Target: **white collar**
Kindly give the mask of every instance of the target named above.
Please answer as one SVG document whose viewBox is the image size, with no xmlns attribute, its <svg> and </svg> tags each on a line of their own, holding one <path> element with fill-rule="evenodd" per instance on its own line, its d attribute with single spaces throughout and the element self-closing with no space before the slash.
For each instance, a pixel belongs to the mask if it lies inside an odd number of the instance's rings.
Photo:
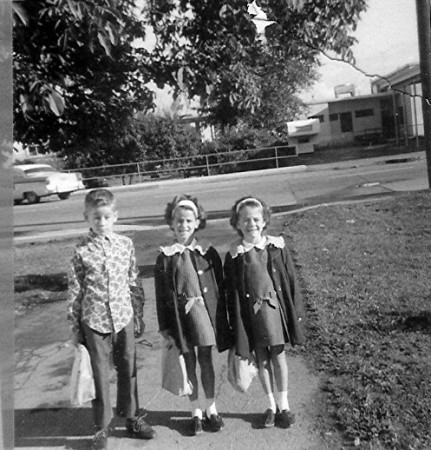
<svg viewBox="0 0 431 450">
<path fill-rule="evenodd" d="M 209 242 L 199 243 L 194 239 L 189 246 L 185 246 L 177 242 L 169 246 L 161 246 L 158 250 L 167 256 L 172 256 L 177 253 L 181 254 L 187 249 L 193 251 L 197 250 L 201 255 L 205 255 L 211 245 Z"/>
<path fill-rule="evenodd" d="M 262 238 L 260 242 L 256 244 L 252 244 L 244 241 L 244 240 L 234 242 L 231 246 L 229 251 L 232 257 L 232 258 L 236 258 L 238 255 L 243 254 L 249 251 L 255 247 L 261 250 L 265 249 L 269 245 L 273 245 L 278 248 L 285 248 L 285 243 L 284 238 L 281 236 L 276 237 L 267 235 Z"/>
</svg>

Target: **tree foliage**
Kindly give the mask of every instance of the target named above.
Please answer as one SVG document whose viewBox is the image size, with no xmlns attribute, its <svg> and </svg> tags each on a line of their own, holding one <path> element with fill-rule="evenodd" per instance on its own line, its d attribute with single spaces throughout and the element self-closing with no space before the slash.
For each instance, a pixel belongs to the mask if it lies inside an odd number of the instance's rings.
<svg viewBox="0 0 431 450">
<path fill-rule="evenodd" d="M 200 153 L 202 143 L 199 135 L 195 129 L 179 123 L 176 119 L 165 117 L 159 117 L 153 114 L 139 114 L 133 122 L 133 133 L 138 143 L 137 148 L 136 160 L 154 160 L 178 158 L 197 155 Z"/>
<path fill-rule="evenodd" d="M 131 118 L 125 126 L 122 134 L 118 133 L 115 141 L 110 144 L 100 139 L 94 141 L 83 151 L 76 147 L 69 153 L 66 163 L 69 168 L 101 166 L 105 165 L 126 164 L 132 162 L 142 162 L 187 157 L 200 154 L 202 144 L 196 129 L 179 124 L 177 120 L 170 118 L 160 117 L 153 114 L 145 114 L 141 113 Z M 183 165 L 180 161 L 178 167 L 189 164 L 186 160 Z M 156 167 L 151 166 L 145 170 L 152 170 Z"/>
<path fill-rule="evenodd" d="M 145 37 L 145 28 L 135 13 L 134 0 L 50 0 L 24 0 L 15 4 L 14 43 L 14 138 L 25 143 L 39 143 L 48 146 L 51 150 L 68 152 L 72 148 L 90 146 L 90 142 L 110 142 L 136 110 L 147 110 L 152 104 L 152 95 L 143 84 L 150 78 L 145 65 L 147 52 L 132 45 L 134 39 Z"/>
<path fill-rule="evenodd" d="M 319 50 L 332 51 L 352 62 L 353 56 L 350 47 L 356 41 L 350 34 L 366 4 L 365 0 L 283 0 L 260 0 L 259 5 L 274 23 L 266 29 L 266 39 L 260 39 L 247 11 L 248 0 L 150 0 L 148 7 L 148 19 L 157 37 L 157 44 L 152 54 L 152 70 L 158 74 L 159 87 L 167 84 L 179 91 L 186 90 L 190 97 L 197 96 L 202 100 L 202 111 L 209 112 L 216 123 L 231 124 L 242 118 L 256 125 L 269 122 L 276 125 L 286 103 L 284 120 L 296 114 L 299 103 L 294 94 L 313 80 Z"/>
</svg>

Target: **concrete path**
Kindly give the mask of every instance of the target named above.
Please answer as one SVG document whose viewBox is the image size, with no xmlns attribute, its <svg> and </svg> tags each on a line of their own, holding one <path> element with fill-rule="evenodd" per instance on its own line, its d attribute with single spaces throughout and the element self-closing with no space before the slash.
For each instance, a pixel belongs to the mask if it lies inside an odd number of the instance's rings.
<svg viewBox="0 0 431 450">
<path fill-rule="evenodd" d="M 303 358 L 296 351 L 288 350 L 290 392 L 289 397 L 292 410 L 296 413 L 297 423 L 289 430 L 260 428 L 261 417 L 264 410 L 263 391 L 257 379 L 246 394 L 236 393 L 227 380 L 226 362 L 227 352 L 219 354 L 215 351 L 217 406 L 226 423 L 225 429 L 219 433 L 205 433 L 198 437 L 191 437 L 188 432 L 189 412 L 189 402 L 187 398 L 181 398 L 161 389 L 161 338 L 157 331 L 153 279 L 148 277 L 144 283 L 147 295 L 145 310 L 146 332 L 137 344 L 138 354 L 138 376 L 141 405 L 147 412 L 147 418 L 157 431 L 157 438 L 151 441 L 141 441 L 128 439 L 122 421 L 115 420 L 115 431 L 109 445 L 111 450 L 140 448 L 157 449 L 261 449 L 284 448 L 303 450 L 318 450 L 338 448 L 329 432 L 325 438 L 316 426 L 319 379 L 310 372 Z M 15 448 L 38 449 L 88 449 L 92 434 L 92 418 L 90 405 L 83 408 L 71 408 L 69 400 L 70 373 L 73 359 L 73 348 L 67 343 L 65 315 L 65 303 L 61 301 L 34 310 L 28 314 L 17 318 L 15 338 L 16 365 L 15 382 Z M 115 371 L 111 372 L 111 398 L 115 407 Z"/>
</svg>

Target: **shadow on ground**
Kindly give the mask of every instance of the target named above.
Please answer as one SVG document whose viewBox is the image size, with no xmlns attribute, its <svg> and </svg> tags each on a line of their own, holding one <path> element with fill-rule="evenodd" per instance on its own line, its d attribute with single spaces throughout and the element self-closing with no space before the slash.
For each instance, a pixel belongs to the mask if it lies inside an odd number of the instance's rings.
<svg viewBox="0 0 431 450">
<path fill-rule="evenodd" d="M 15 409 L 15 448 L 33 447 L 46 448 L 63 446 L 68 449 L 78 450 L 88 448 L 91 443 L 93 432 L 93 420 L 91 408 L 39 408 L 35 409 Z M 183 436 L 191 436 L 190 427 L 190 413 L 186 411 L 156 411 L 146 410 L 146 420 L 154 427 L 165 427 Z M 254 430 L 262 427 L 262 414 L 252 413 L 227 413 L 222 415 L 224 419 L 239 419 L 249 423 Z M 112 422 L 113 429 L 111 436 L 115 438 L 128 438 L 123 419 L 115 417 Z"/>
</svg>

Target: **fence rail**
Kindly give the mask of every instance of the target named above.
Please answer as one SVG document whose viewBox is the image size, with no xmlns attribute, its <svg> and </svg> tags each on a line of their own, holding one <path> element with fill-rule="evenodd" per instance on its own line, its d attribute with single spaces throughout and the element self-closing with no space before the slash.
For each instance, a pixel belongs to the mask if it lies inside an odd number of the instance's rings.
<svg viewBox="0 0 431 450">
<path fill-rule="evenodd" d="M 129 185 L 146 181 L 155 181 L 168 178 L 186 178 L 196 176 L 206 176 L 224 173 L 232 173 L 253 170 L 284 167 L 288 165 L 288 159 L 297 156 L 296 147 L 284 145 L 255 149 L 237 150 L 229 152 L 214 153 L 202 155 L 197 155 L 167 159 L 152 160 L 122 164 L 100 166 L 77 169 L 69 169 L 68 172 L 82 172 L 84 182 L 87 187 L 106 186 L 120 184 Z"/>
</svg>

